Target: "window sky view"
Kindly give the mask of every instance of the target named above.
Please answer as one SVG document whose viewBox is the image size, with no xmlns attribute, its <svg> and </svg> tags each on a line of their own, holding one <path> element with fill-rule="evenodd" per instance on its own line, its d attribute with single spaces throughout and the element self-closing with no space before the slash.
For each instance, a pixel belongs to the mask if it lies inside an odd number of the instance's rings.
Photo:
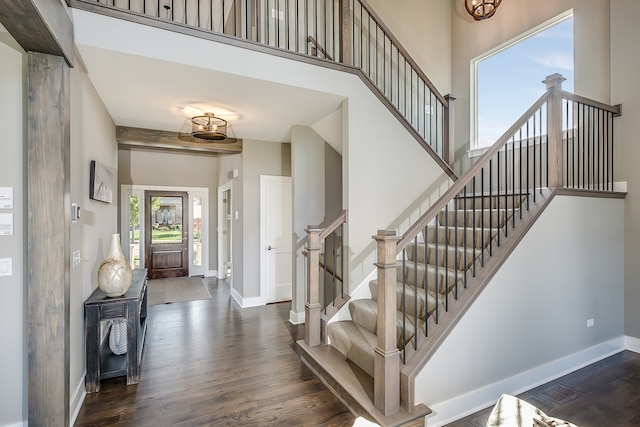
<svg viewBox="0 0 640 427">
<path fill-rule="evenodd" d="M 560 22 L 497 53 L 478 62 L 477 67 L 478 148 L 492 145 L 526 110 L 545 92 L 545 86 L 542 82 L 549 74 L 561 73 L 567 79 L 563 84 L 563 90 L 573 91 L 574 81 L 573 16 Z"/>
</svg>

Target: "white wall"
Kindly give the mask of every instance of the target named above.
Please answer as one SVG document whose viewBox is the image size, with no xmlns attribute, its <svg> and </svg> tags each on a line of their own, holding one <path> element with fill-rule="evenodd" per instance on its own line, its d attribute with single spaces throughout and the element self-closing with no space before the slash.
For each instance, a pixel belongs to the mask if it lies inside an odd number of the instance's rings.
<svg viewBox="0 0 640 427">
<path fill-rule="evenodd" d="M 451 56 L 452 52 L 451 37 L 451 7 L 448 1 L 436 0 L 369 0 L 370 5 L 381 17 L 384 23 L 425 73 L 441 94 L 447 94 L 451 89 Z"/>
<path fill-rule="evenodd" d="M 26 323 L 24 317 L 24 303 L 26 299 L 24 283 L 24 219 L 26 215 L 24 211 L 23 158 L 23 120 L 26 107 L 26 75 L 23 70 L 26 65 L 26 54 L 9 35 L 0 28 L 0 127 L 3 131 L 2 152 L 0 159 L 0 187 L 9 187 L 13 189 L 13 209 L 0 209 L 0 214 L 13 214 L 13 236 L 0 236 L 0 258 L 11 258 L 13 275 L 0 277 L 0 287 L 2 294 L 0 301 L 0 322 L 5 326 L 0 329 L 0 342 L 2 346 L 0 353 L 0 397 L 0 425 L 8 425 L 21 422 L 27 415 L 27 356 Z"/>
<path fill-rule="evenodd" d="M 628 195 L 625 201 L 625 248 L 624 256 L 625 294 L 625 333 L 631 337 L 640 338 L 640 274 L 640 199 L 640 169 L 637 164 L 640 157 L 640 147 L 637 142 L 640 134 L 640 85 L 638 81 L 637 71 L 640 67 L 640 51 L 638 45 L 640 34 L 637 19 L 640 15 L 640 3 L 636 0 L 611 0 L 611 100 L 613 104 L 622 103 L 623 115 L 615 120 L 616 156 L 615 160 L 618 167 L 616 171 L 617 180 L 628 182 Z"/>
<path fill-rule="evenodd" d="M 551 203 L 430 360 L 415 380 L 416 402 L 423 402 L 435 411 L 428 419 L 428 426 L 436 426 L 493 404 L 501 393 L 518 393 L 621 349 L 615 341 L 623 336 L 623 305 L 624 200 L 558 196 Z M 594 319 L 595 327 L 586 328 L 587 319 Z"/>
<path fill-rule="evenodd" d="M 84 336 L 84 302 L 97 287 L 97 270 L 108 252 L 112 234 L 117 233 L 118 203 L 117 192 L 114 192 L 113 203 L 105 203 L 89 199 L 90 160 L 96 160 L 112 172 L 114 189 L 116 188 L 118 164 L 114 124 L 87 76 L 79 67 L 71 69 L 71 121 L 71 157 L 70 180 L 71 201 L 77 203 L 81 208 L 81 220 L 71 225 L 70 246 L 71 252 L 80 251 L 82 260 L 79 266 L 71 269 L 70 278 L 70 384 L 71 414 L 73 418 L 84 396 L 85 353 Z"/>
</svg>

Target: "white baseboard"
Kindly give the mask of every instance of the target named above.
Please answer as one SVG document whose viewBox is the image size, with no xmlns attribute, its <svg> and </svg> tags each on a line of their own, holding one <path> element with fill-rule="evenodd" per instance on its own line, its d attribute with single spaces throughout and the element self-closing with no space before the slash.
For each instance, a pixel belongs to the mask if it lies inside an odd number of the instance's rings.
<svg viewBox="0 0 640 427">
<path fill-rule="evenodd" d="M 266 305 L 262 297 L 243 298 L 235 289 L 231 288 L 230 292 L 235 301 L 239 304 L 241 308 L 244 308 L 260 306 Z"/>
<path fill-rule="evenodd" d="M 550 362 L 546 364 L 529 370 L 446 401 L 431 405 L 427 403 L 432 410 L 432 415 L 427 416 L 425 426 L 430 427 L 439 427 L 491 406 L 495 403 L 501 394 L 505 393 L 516 395 L 551 381 L 615 354 L 625 349 L 626 338 L 622 336 Z"/>
<path fill-rule="evenodd" d="M 296 325 L 305 323 L 305 312 L 301 312 L 299 313 L 292 311 L 290 311 L 290 316 L 289 320 L 292 324 Z"/>
<path fill-rule="evenodd" d="M 80 381 L 75 390 L 72 396 L 70 403 L 70 414 L 71 414 L 69 427 L 73 427 L 83 403 L 86 395 L 85 386 L 85 373 L 83 373 Z"/>
<path fill-rule="evenodd" d="M 625 349 L 631 351 L 638 353 L 640 353 L 640 339 L 633 337 L 625 336 Z"/>
<path fill-rule="evenodd" d="M 28 423 L 25 421 L 21 421 L 23 422 L 20 422 L 12 424 L 7 424 L 2 427 L 28 427 Z"/>
</svg>

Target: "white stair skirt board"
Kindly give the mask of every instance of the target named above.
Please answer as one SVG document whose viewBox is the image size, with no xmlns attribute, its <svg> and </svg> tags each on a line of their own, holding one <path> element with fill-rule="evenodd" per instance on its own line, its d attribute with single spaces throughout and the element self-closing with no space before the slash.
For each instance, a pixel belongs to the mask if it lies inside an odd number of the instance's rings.
<svg viewBox="0 0 640 427">
<path fill-rule="evenodd" d="M 296 325 L 305 323 L 305 312 L 298 312 L 290 311 L 290 317 L 289 319 L 290 323 Z"/>
<path fill-rule="evenodd" d="M 362 282 L 350 293 L 351 301 L 354 301 L 360 299 L 371 299 L 371 294 L 369 286 L 370 281 L 377 277 L 377 270 L 374 269 L 370 274 L 366 276 Z M 351 316 L 349 310 L 349 305 L 345 304 L 329 321 L 328 323 L 332 323 L 338 321 L 347 320 L 351 320 Z"/>
<path fill-rule="evenodd" d="M 521 373 L 449 400 L 428 406 L 433 410 L 432 415 L 426 417 L 426 427 L 439 427 L 488 407 L 493 406 L 502 393 L 516 395 L 546 383 L 625 350 L 625 337 L 616 338 Z"/>
</svg>

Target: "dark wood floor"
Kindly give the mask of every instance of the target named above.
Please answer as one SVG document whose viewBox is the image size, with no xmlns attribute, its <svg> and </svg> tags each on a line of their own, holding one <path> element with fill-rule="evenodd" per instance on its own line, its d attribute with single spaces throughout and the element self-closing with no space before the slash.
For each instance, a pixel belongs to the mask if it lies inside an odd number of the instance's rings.
<svg viewBox="0 0 640 427">
<path fill-rule="evenodd" d="M 87 395 L 74 426 L 201 426 L 216 425 L 243 426 L 351 426 L 355 418 L 300 360 L 295 350 L 295 341 L 304 337 L 303 327 L 291 325 L 288 320 L 290 308 L 288 303 L 241 309 L 229 296 L 229 286 L 212 279 L 206 283 L 212 296 L 211 300 L 150 306 L 148 312 L 149 325 L 143 354 L 140 384 L 127 386 L 125 377 L 102 381 L 101 392 Z"/>
<path fill-rule="evenodd" d="M 581 427 L 615 427 L 640 426 L 640 354 L 628 351 L 624 351 L 615 355 L 546 384 L 521 394 L 517 396 L 536 406 L 548 415 L 570 421 Z M 491 407 L 450 424 L 446 427 L 484 427 L 491 409 Z"/>
</svg>

